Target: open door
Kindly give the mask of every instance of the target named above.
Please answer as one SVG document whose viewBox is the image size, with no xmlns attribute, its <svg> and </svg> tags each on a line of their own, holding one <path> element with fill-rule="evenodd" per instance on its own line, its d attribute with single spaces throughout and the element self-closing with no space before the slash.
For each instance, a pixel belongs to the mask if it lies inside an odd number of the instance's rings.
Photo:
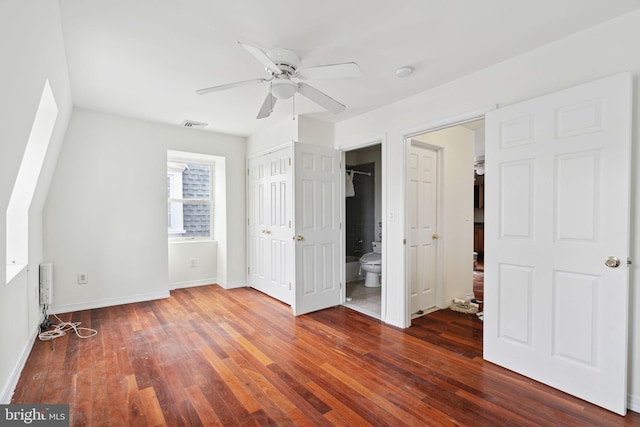
<svg viewBox="0 0 640 427">
<path fill-rule="evenodd" d="M 292 298 L 291 284 L 293 277 L 293 254 L 291 206 L 292 194 L 291 147 L 286 147 L 249 160 L 248 165 L 249 172 L 248 183 L 248 203 L 249 219 L 247 228 L 249 237 L 249 257 L 248 284 L 252 287 L 285 303 L 291 304 Z"/>
<path fill-rule="evenodd" d="M 485 359 L 622 415 L 626 413 L 627 380 L 629 203 L 630 185 L 631 77 L 625 73 L 489 112 L 486 117 L 485 232 L 485 303 L 484 354 Z"/>
<path fill-rule="evenodd" d="M 295 211 L 295 287 L 293 309 L 294 316 L 341 304 L 341 285 L 340 281 L 341 265 L 340 226 L 341 186 L 344 182 L 344 175 L 340 166 L 340 152 L 326 147 L 295 143 L 294 148 L 295 157 L 294 168 L 295 181 L 294 185 Z"/>
<path fill-rule="evenodd" d="M 408 277 L 410 288 L 410 311 L 413 315 L 419 311 L 426 311 L 436 306 L 437 262 L 438 223 L 437 219 L 438 205 L 438 181 L 439 155 L 436 149 L 425 146 L 418 142 L 412 142 L 409 148 L 407 166 L 408 181 L 407 185 L 408 221 Z"/>
</svg>

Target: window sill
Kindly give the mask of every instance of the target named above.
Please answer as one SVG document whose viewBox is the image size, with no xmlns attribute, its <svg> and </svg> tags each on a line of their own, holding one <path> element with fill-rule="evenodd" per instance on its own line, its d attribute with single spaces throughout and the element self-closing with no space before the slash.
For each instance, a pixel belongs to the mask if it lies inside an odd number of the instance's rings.
<svg viewBox="0 0 640 427">
<path fill-rule="evenodd" d="M 7 264 L 6 267 L 6 282 L 8 285 L 21 273 L 27 268 L 27 264 Z"/>
<path fill-rule="evenodd" d="M 216 240 L 215 239 L 207 238 L 195 238 L 187 239 L 189 238 L 185 239 L 171 239 L 167 242 L 170 244 L 177 244 L 198 243 L 205 243 L 216 242 Z"/>
</svg>

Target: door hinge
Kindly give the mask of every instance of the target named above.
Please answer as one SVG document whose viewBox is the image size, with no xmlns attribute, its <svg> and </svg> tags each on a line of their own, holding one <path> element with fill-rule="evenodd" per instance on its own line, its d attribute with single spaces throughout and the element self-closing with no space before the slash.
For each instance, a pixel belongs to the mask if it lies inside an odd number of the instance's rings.
<svg viewBox="0 0 640 427">
<path fill-rule="evenodd" d="M 342 284 L 343 283 L 339 282 L 339 289 L 342 289 Z"/>
<path fill-rule="evenodd" d="M 289 228 L 291 228 L 291 221 L 289 221 L 288 224 Z"/>
<path fill-rule="evenodd" d="M 250 267 L 247 268 L 247 273 L 250 274 Z"/>
<path fill-rule="evenodd" d="M 627 258 L 627 265 L 632 265 L 632 260 L 629 258 Z"/>
<path fill-rule="evenodd" d="M 407 241 L 406 239 L 403 239 L 403 245 L 406 245 Z"/>
<path fill-rule="evenodd" d="M 290 281 L 289 284 L 289 290 L 292 290 L 292 285 Z"/>
<path fill-rule="evenodd" d="M 247 221 L 247 225 L 250 225 L 250 220 L 248 217 Z"/>
<path fill-rule="evenodd" d="M 289 166 L 291 166 L 291 162 L 292 164 L 291 159 L 291 158 L 288 159 Z"/>
<path fill-rule="evenodd" d="M 247 168 L 247 176 L 249 176 L 250 175 L 249 168 Z"/>
</svg>

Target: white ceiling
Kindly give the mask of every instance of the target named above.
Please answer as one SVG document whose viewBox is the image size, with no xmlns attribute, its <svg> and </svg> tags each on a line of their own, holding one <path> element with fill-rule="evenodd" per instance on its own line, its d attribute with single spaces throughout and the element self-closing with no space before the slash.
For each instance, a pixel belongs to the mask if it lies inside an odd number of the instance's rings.
<svg viewBox="0 0 640 427">
<path fill-rule="evenodd" d="M 363 76 L 357 79 L 307 81 L 312 85 L 346 105 L 347 110 L 334 117 L 303 97 L 295 96 L 296 112 L 327 121 L 340 121 L 437 86 L 640 7 L 640 0 L 457 0 L 326 0 L 320 1 L 299 0 L 60 0 L 62 20 L 74 104 L 81 107 L 138 118 L 180 125 L 186 119 L 210 123 L 208 130 L 246 136 L 283 120 L 290 120 L 293 113 L 291 100 L 279 101 L 270 119 L 254 119 L 268 91 L 268 83 L 198 96 L 195 89 L 268 76 L 263 68 L 237 41 L 252 44 L 266 50 L 276 47 L 292 48 L 301 56 L 303 67 L 353 61 L 360 65 Z M 416 73 L 405 79 L 396 78 L 395 68 L 411 65 Z"/>
</svg>

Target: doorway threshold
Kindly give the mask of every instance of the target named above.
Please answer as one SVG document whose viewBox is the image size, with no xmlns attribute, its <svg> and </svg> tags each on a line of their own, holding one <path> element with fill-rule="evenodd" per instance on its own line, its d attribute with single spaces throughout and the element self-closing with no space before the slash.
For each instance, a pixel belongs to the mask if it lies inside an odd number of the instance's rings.
<svg viewBox="0 0 640 427">
<path fill-rule="evenodd" d="M 349 303 L 350 302 L 346 302 L 342 304 L 343 306 L 350 309 L 374 318 L 378 320 L 381 320 L 381 314 L 378 312 L 372 311 L 357 305 Z"/>
<path fill-rule="evenodd" d="M 433 308 L 422 310 L 421 310 L 418 312 L 412 314 L 411 317 L 412 320 L 416 318 L 421 317 L 423 316 L 437 311 L 441 309 L 437 307 L 431 307 Z"/>
</svg>

